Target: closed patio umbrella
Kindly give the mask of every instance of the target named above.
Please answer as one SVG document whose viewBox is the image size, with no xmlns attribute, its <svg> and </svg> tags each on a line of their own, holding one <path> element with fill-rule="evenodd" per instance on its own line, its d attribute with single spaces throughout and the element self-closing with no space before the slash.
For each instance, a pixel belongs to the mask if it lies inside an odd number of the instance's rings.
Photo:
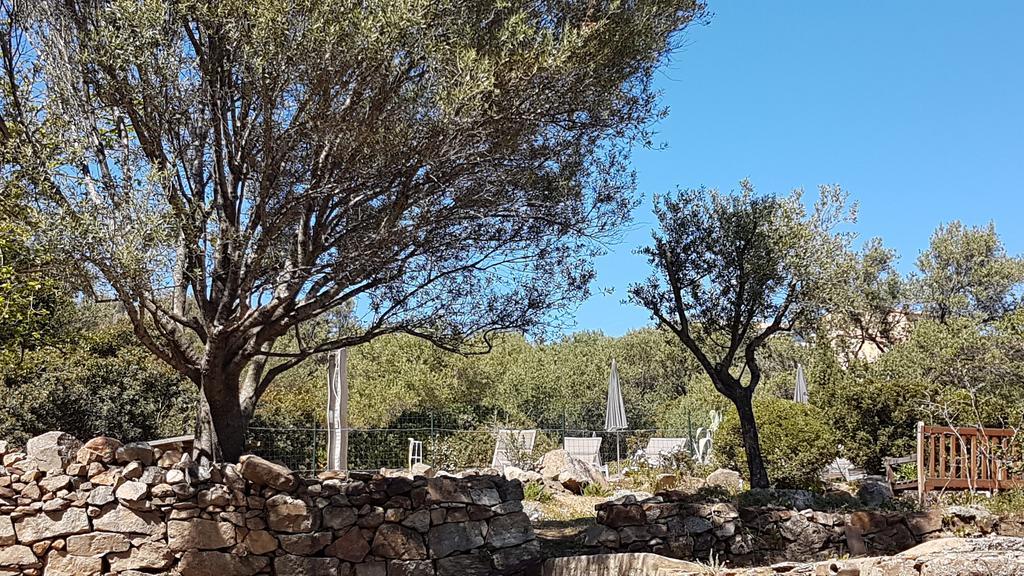
<svg viewBox="0 0 1024 576">
<path fill-rule="evenodd" d="M 802 365 L 798 364 L 797 369 L 796 382 L 794 390 L 793 399 L 794 402 L 803 403 L 807 403 L 809 402 L 807 385 Z"/>
<path fill-rule="evenodd" d="M 609 380 L 606 406 L 605 425 L 605 430 L 609 432 L 617 432 L 628 427 L 619 381 L 616 361 L 613 358 L 611 366 L 611 372 Z M 619 442 L 619 435 L 616 433 L 616 460 L 620 461 Z"/>
</svg>

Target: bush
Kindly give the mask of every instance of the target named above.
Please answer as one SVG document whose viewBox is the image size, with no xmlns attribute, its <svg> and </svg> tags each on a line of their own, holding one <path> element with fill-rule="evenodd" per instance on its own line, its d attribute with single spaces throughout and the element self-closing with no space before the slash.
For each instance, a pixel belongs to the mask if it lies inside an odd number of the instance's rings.
<svg viewBox="0 0 1024 576">
<path fill-rule="evenodd" d="M 837 439 L 831 428 L 826 425 L 820 411 L 812 406 L 770 397 L 759 397 L 754 400 L 754 410 L 757 421 L 761 447 L 769 477 L 776 487 L 783 488 L 815 489 L 821 487 L 820 472 L 837 456 Z M 716 435 L 716 451 L 721 462 L 743 473 L 747 471 L 747 466 L 738 417 L 734 410 L 726 413 L 723 422 Z"/>
</svg>

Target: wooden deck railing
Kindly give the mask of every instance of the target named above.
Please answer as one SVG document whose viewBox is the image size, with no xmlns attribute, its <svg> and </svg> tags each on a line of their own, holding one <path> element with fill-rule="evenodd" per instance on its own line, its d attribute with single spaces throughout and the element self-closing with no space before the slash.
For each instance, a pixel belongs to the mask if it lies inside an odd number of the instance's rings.
<svg viewBox="0 0 1024 576">
<path fill-rule="evenodd" d="M 1009 429 L 983 428 L 957 428 L 927 425 L 917 423 L 917 455 L 918 489 L 922 499 L 926 492 L 934 490 L 957 489 L 999 490 L 1024 487 L 1024 476 L 1019 469 L 1015 471 L 1009 464 L 1021 462 L 1022 456 L 1020 442 L 1014 442 L 1016 431 Z"/>
</svg>

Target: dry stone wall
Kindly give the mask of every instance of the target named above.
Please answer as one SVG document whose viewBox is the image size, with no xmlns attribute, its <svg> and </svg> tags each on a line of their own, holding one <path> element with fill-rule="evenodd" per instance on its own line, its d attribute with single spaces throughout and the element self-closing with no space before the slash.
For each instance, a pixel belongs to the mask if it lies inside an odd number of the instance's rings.
<svg viewBox="0 0 1024 576">
<path fill-rule="evenodd" d="M 1024 536 L 1024 518 L 1000 518 L 978 509 L 959 507 L 921 512 L 890 512 L 871 510 L 840 513 L 787 509 L 779 506 L 737 507 L 731 503 L 693 503 L 692 496 L 676 492 L 665 492 L 641 501 L 628 496 L 597 505 L 597 524 L 585 533 L 584 543 L 599 552 L 650 552 L 679 559 L 707 561 L 711 557 L 734 566 L 750 566 L 782 561 L 807 562 L 850 555 L 889 555 L 906 550 L 922 542 L 945 536 L 991 535 Z"/>
<path fill-rule="evenodd" d="M 522 483 L 491 476 L 460 478 L 393 477 L 353 474 L 350 478 L 303 479 L 281 466 L 251 455 L 238 464 L 201 469 L 178 449 L 156 450 L 143 443 L 123 444 L 111 438 L 96 438 L 84 444 L 66 434 L 53 432 L 31 439 L 24 452 L 8 452 L 0 442 L 0 575 L 18 574 L 60 576 L 179 574 L 186 576 L 218 576 L 272 574 L 280 576 L 452 576 L 525 573 L 538 565 L 540 548 L 522 507 Z"/>
</svg>

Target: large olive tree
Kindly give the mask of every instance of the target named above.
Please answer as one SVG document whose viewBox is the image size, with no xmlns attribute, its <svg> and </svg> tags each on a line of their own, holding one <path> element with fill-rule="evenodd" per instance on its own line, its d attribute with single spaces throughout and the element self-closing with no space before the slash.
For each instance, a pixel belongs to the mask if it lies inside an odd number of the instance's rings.
<svg viewBox="0 0 1024 576">
<path fill-rule="evenodd" d="M 837 187 L 821 187 L 820 198 L 809 213 L 798 191 L 786 197 L 758 195 L 745 180 L 739 193 L 724 194 L 703 189 L 685 190 L 657 198 L 655 210 L 661 228 L 653 233 L 653 245 L 640 250 L 654 270 L 648 281 L 630 286 L 630 300 L 649 310 L 656 322 L 669 328 L 699 363 L 717 391 L 729 399 L 737 408 L 751 486 L 770 486 L 762 455 L 751 398 L 763 376 L 757 353 L 772 336 L 813 325 L 827 313 L 830 303 L 844 292 L 850 270 L 849 236 L 836 231 L 836 227 L 848 218 L 844 195 Z"/>
<path fill-rule="evenodd" d="M 624 164 L 628 147 L 647 140 L 650 123 L 660 114 L 651 76 L 672 50 L 678 32 L 707 16 L 700 0 L 558 1 L 422 0 L 365 2 L 348 0 L 45 0 L 23 3 L 3 0 L 3 74 L 0 137 L 17 145 L 4 170 L 30 190 L 70 257 L 96 291 L 112 294 L 124 307 L 142 344 L 199 386 L 198 446 L 214 458 L 232 460 L 243 452 L 247 421 L 272 379 L 313 354 L 361 343 L 386 333 L 409 333 L 454 349 L 470 335 L 534 328 L 552 320 L 552 312 L 585 296 L 592 275 L 591 258 L 629 215 L 634 180 Z M 352 316 L 329 336 L 314 343 L 303 339 L 301 326 L 319 316 L 342 311 Z M 297 348 L 286 351 L 274 343 L 292 331 Z"/>
</svg>

